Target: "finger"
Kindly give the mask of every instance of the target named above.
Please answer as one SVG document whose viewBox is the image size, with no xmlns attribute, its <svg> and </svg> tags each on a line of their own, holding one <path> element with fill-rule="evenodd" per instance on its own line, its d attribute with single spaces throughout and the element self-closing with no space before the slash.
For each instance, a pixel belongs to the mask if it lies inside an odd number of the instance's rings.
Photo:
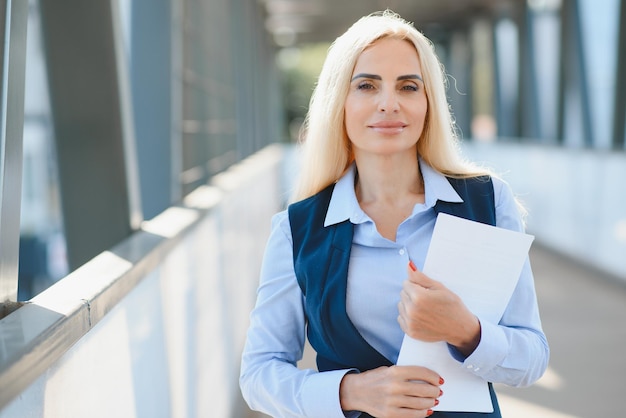
<svg viewBox="0 0 626 418">
<path fill-rule="evenodd" d="M 415 322 L 415 309 L 416 301 L 420 298 L 417 293 L 421 291 L 425 292 L 428 291 L 418 285 L 405 281 L 404 285 L 405 289 L 400 294 L 400 299 L 397 305 L 398 313 L 399 314 L 397 320 L 402 330 L 408 334 L 410 333 L 409 326 L 409 322 Z"/>
<path fill-rule="evenodd" d="M 419 397 L 407 396 L 402 399 L 402 403 L 401 407 L 415 410 L 419 410 L 424 411 L 424 413 L 433 408 L 439 404 L 439 400 L 435 398 L 425 398 Z"/>
<path fill-rule="evenodd" d="M 418 382 L 428 387 L 428 390 L 434 390 L 434 392 L 427 392 L 426 396 L 432 397 L 436 397 L 440 396 L 440 390 L 439 386 L 443 385 L 445 382 L 442 376 L 436 372 L 432 370 L 425 367 L 419 366 L 406 366 L 410 368 L 409 371 L 415 378 L 410 379 L 411 383 L 416 383 Z"/>
<path fill-rule="evenodd" d="M 427 289 L 439 286 L 439 282 L 430 278 L 419 270 L 416 267 L 412 260 L 410 260 L 408 265 L 408 269 L 409 273 L 408 276 L 408 280 L 412 283 L 418 284 L 422 287 Z"/>
<path fill-rule="evenodd" d="M 407 319 L 409 319 L 409 307 L 412 307 L 413 302 L 409 295 L 405 292 L 401 292 L 400 299 L 397 305 L 398 313 L 397 321 L 400 325 L 401 329 L 407 334 L 408 326 Z"/>
<path fill-rule="evenodd" d="M 413 418 L 420 417 L 428 417 L 432 415 L 435 402 L 435 400 L 431 399 L 427 399 L 415 398 L 411 399 L 407 398 L 404 401 L 405 406 L 401 406 L 398 411 L 398 415 L 394 415 L 394 417 L 404 418 L 405 417 L 409 417 Z"/>
<path fill-rule="evenodd" d="M 408 334 L 408 328 L 406 322 L 402 316 L 403 315 L 398 315 L 397 320 L 398 323 L 402 331 L 406 334 Z"/>
<path fill-rule="evenodd" d="M 408 306 L 414 303 L 414 299 L 417 299 L 419 296 L 418 292 L 425 289 L 420 286 L 412 283 L 408 281 L 404 281 L 402 290 L 400 293 L 400 303 Z"/>
<path fill-rule="evenodd" d="M 424 385 L 418 388 L 413 387 L 413 389 L 421 390 L 428 386 L 433 387 L 437 387 L 437 390 L 431 394 L 426 394 L 426 396 L 433 397 L 439 393 L 438 387 L 444 383 L 444 379 L 439 374 L 433 370 L 422 366 L 417 366 L 407 365 L 405 366 L 391 366 L 388 371 L 404 381 L 414 383 L 418 383 Z"/>
<path fill-rule="evenodd" d="M 432 402 L 443 394 L 442 389 L 438 386 L 429 384 L 422 381 L 411 381 L 407 382 L 407 386 L 405 389 L 407 395 L 417 399 L 424 399 L 428 401 L 425 403 L 421 403 L 419 409 L 428 406 L 428 407 L 433 406 Z"/>
<path fill-rule="evenodd" d="M 393 416 L 397 418 L 425 418 L 430 417 L 433 413 L 433 409 L 423 409 L 419 410 L 411 408 L 407 408 L 401 407 L 394 412 Z"/>
</svg>

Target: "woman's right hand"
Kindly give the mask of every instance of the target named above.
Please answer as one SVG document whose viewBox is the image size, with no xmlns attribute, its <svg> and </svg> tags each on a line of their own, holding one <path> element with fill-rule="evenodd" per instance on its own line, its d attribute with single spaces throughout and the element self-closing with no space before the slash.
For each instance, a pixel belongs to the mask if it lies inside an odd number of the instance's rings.
<svg viewBox="0 0 626 418">
<path fill-rule="evenodd" d="M 428 417 L 433 413 L 432 408 L 439 403 L 437 398 L 443 394 L 439 386 L 443 384 L 443 379 L 435 372 L 427 368 L 416 366 L 392 366 L 390 367 L 381 367 L 361 373 L 349 373 L 345 375 L 340 385 L 340 400 L 343 411 L 361 411 L 380 418 L 407 418 Z"/>
</svg>

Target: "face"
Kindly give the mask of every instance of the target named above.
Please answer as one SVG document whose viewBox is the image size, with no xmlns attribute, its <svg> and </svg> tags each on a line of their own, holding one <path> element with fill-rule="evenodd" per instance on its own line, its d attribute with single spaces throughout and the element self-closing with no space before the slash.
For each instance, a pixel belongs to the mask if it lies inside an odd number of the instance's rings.
<svg viewBox="0 0 626 418">
<path fill-rule="evenodd" d="M 345 123 L 346 131 L 356 157 L 365 153 L 384 155 L 410 152 L 415 156 L 415 148 L 423 130 L 428 106 L 421 69 L 416 50 L 409 41 L 388 38 L 379 40 L 363 51 L 356 62 L 344 108 Z"/>
</svg>

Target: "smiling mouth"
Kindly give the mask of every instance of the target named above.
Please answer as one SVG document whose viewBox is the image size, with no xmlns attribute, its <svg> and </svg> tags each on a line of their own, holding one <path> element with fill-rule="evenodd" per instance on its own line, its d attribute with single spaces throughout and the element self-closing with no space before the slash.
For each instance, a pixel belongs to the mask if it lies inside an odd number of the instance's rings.
<svg viewBox="0 0 626 418">
<path fill-rule="evenodd" d="M 377 129 L 392 129 L 403 128 L 407 126 L 405 123 L 397 121 L 383 121 L 385 122 L 380 122 L 370 125 L 369 126 L 369 127 Z"/>
<path fill-rule="evenodd" d="M 394 134 L 401 133 L 407 125 L 401 122 L 380 122 L 367 126 L 377 132 L 384 134 Z"/>
</svg>

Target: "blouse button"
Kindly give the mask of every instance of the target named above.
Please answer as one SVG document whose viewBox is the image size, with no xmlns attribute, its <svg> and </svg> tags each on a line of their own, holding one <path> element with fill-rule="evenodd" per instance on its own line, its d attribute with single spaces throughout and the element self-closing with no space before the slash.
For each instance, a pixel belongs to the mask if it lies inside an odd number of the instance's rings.
<svg viewBox="0 0 626 418">
<path fill-rule="evenodd" d="M 404 249 L 400 249 L 399 252 L 400 255 L 404 255 L 405 254 L 405 250 Z"/>
</svg>

